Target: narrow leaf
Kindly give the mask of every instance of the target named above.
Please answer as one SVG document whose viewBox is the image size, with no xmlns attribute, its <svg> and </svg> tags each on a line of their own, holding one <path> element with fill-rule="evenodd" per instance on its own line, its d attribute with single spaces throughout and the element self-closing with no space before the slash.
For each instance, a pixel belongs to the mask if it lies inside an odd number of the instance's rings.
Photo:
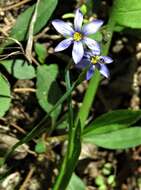
<svg viewBox="0 0 141 190">
<path fill-rule="evenodd" d="M 139 127 L 133 127 L 131 128 L 127 128 L 116 131 L 115 131 L 108 133 L 99 135 L 95 135 L 90 133 L 83 137 L 83 141 L 87 143 L 90 143 L 95 144 L 101 147 L 112 149 L 122 149 L 129 148 L 137 146 L 141 144 L 141 128 Z"/>
<path fill-rule="evenodd" d="M 129 126 L 135 123 L 140 119 L 141 119 L 141 111 L 137 111 L 122 109 L 124 110 L 119 110 L 111 111 L 102 115 L 98 117 L 89 125 L 87 129 L 88 131 L 92 129 L 90 128 L 95 128 L 100 127 L 106 125 L 116 124 L 120 124 Z"/>
<path fill-rule="evenodd" d="M 93 128 L 91 125 L 91 128 L 86 128 L 84 131 L 84 136 L 86 135 L 90 136 L 89 135 L 93 136 L 91 135 L 103 134 L 115 131 L 121 129 L 128 128 L 129 126 L 128 125 L 116 124 L 108 124 L 110 125 L 105 125 L 97 127 L 93 126 Z"/>
</svg>

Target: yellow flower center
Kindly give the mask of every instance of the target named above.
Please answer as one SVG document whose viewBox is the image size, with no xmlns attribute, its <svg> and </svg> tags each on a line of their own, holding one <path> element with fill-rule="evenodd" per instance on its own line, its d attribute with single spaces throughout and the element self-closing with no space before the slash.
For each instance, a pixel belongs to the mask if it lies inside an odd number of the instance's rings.
<svg viewBox="0 0 141 190">
<path fill-rule="evenodd" d="M 75 41 L 80 41 L 82 38 L 83 37 L 81 33 L 77 32 L 76 31 L 73 35 L 74 42 Z"/>
<path fill-rule="evenodd" d="M 97 62 L 101 59 L 100 58 L 99 56 L 94 56 L 92 57 L 91 58 L 91 63 L 94 64 L 99 63 Z"/>
</svg>

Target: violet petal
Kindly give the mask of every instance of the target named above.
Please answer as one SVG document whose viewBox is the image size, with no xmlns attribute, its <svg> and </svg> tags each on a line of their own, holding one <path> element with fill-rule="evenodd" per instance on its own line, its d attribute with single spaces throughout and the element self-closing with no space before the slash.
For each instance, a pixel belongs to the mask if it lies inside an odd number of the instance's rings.
<svg viewBox="0 0 141 190">
<path fill-rule="evenodd" d="M 101 26 L 102 26 L 103 22 L 102 20 L 96 20 L 92 21 L 92 22 L 87 24 L 83 26 L 82 31 L 84 34 L 84 35 L 88 35 L 96 33 Z"/>
<path fill-rule="evenodd" d="M 86 76 L 86 80 L 89 80 L 92 76 L 94 73 L 95 66 L 91 66 L 89 70 L 87 72 Z"/>
<path fill-rule="evenodd" d="M 81 13 L 79 9 L 77 9 L 75 15 L 74 21 L 74 25 L 75 31 L 81 31 L 81 29 L 83 21 L 83 14 Z"/>
<path fill-rule="evenodd" d="M 72 51 L 72 55 L 73 59 L 76 64 L 81 61 L 82 58 L 84 54 L 84 50 L 83 45 L 81 41 L 78 42 L 74 41 L 73 50 Z"/>
<path fill-rule="evenodd" d="M 58 44 L 54 50 L 56 52 L 64 50 L 68 48 L 71 44 L 73 40 L 72 38 L 67 38 L 69 39 L 66 39 L 62 41 Z"/>
<path fill-rule="evenodd" d="M 100 52 L 100 47 L 98 43 L 94 40 L 90 38 L 86 37 L 85 36 L 83 40 L 84 42 L 88 47 L 89 48 L 93 51 L 94 54 L 98 54 L 99 56 Z"/>
<path fill-rule="evenodd" d="M 109 71 L 106 65 L 102 64 L 100 64 L 100 73 L 107 78 L 109 77 Z"/>
<path fill-rule="evenodd" d="M 101 56 L 99 57 L 103 59 L 105 63 L 109 64 L 113 62 L 113 59 L 108 56 Z"/>
<path fill-rule="evenodd" d="M 54 21 L 53 19 L 52 24 L 57 31 L 61 34 L 66 37 L 67 36 L 72 36 L 74 32 L 73 28 L 67 23 L 61 20 L 57 19 L 55 20 Z"/>
</svg>

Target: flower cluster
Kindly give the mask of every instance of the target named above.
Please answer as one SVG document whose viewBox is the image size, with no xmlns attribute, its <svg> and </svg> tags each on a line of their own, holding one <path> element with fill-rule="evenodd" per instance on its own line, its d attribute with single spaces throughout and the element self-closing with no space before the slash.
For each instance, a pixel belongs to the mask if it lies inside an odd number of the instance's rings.
<svg viewBox="0 0 141 190">
<path fill-rule="evenodd" d="M 81 9 L 77 9 L 75 15 L 74 22 L 74 26 L 73 28 L 70 24 L 58 19 L 52 21 L 52 24 L 56 30 L 66 38 L 66 39 L 60 42 L 55 49 L 55 52 L 61 51 L 66 49 L 72 44 L 73 44 L 72 55 L 74 61 L 78 68 L 83 68 L 89 64 L 90 64 L 90 68 L 87 73 L 86 79 L 89 80 L 91 77 L 93 73 L 95 68 L 98 68 L 102 74 L 106 77 L 110 76 L 109 75 L 109 72 L 105 64 L 113 62 L 113 61 L 110 57 L 106 56 L 100 56 L 100 46 L 97 41 L 93 40 L 94 39 L 89 38 L 89 35 L 96 33 L 99 29 L 102 26 L 103 22 L 102 20 L 95 20 L 87 24 L 83 25 L 83 15 L 80 10 Z"/>
</svg>

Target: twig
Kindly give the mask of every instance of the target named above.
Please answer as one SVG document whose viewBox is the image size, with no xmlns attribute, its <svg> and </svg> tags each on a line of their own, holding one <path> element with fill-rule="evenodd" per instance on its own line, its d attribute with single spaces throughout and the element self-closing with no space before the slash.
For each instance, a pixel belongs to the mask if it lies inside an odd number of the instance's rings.
<svg viewBox="0 0 141 190">
<path fill-rule="evenodd" d="M 10 10 L 14 8 L 16 8 L 32 0 L 23 0 L 23 1 L 16 3 L 16 4 L 5 7 L 1 8 L 0 11 L 6 11 Z"/>
<path fill-rule="evenodd" d="M 23 183 L 19 189 L 20 190 L 26 190 L 26 188 L 35 170 L 35 167 L 32 166 L 29 171 Z"/>
<path fill-rule="evenodd" d="M 14 123 L 10 123 L 10 125 L 19 131 L 24 134 L 26 134 L 26 131 L 20 127 L 16 124 Z"/>
<path fill-rule="evenodd" d="M 45 34 L 49 29 L 49 27 L 46 27 L 45 29 L 35 36 L 34 37 L 35 42 L 36 41 L 40 38 L 45 35 Z"/>
<path fill-rule="evenodd" d="M 68 135 L 59 135 L 61 136 L 56 136 L 50 137 L 46 136 L 48 137 L 45 137 L 45 141 L 51 143 L 57 143 L 65 141 L 68 137 L 66 136 Z"/>
<path fill-rule="evenodd" d="M 0 57 L 3 56 L 5 57 L 0 58 L 0 61 L 4 60 L 11 56 L 16 55 L 23 54 L 19 51 L 15 51 L 17 52 L 13 52 L 9 54 L 5 55 L 1 55 Z"/>
<path fill-rule="evenodd" d="M 36 92 L 36 89 L 32 88 L 15 88 L 13 91 L 17 93 L 21 93 L 30 92 Z"/>
<path fill-rule="evenodd" d="M 27 42 L 26 51 L 25 49 L 26 55 L 26 56 L 29 62 L 32 63 L 32 52 L 33 42 L 34 28 L 36 21 L 38 11 L 38 7 L 40 2 L 40 0 L 37 0 L 37 1 L 34 13 L 32 17 L 32 18 L 29 29 L 29 37 Z"/>
</svg>

